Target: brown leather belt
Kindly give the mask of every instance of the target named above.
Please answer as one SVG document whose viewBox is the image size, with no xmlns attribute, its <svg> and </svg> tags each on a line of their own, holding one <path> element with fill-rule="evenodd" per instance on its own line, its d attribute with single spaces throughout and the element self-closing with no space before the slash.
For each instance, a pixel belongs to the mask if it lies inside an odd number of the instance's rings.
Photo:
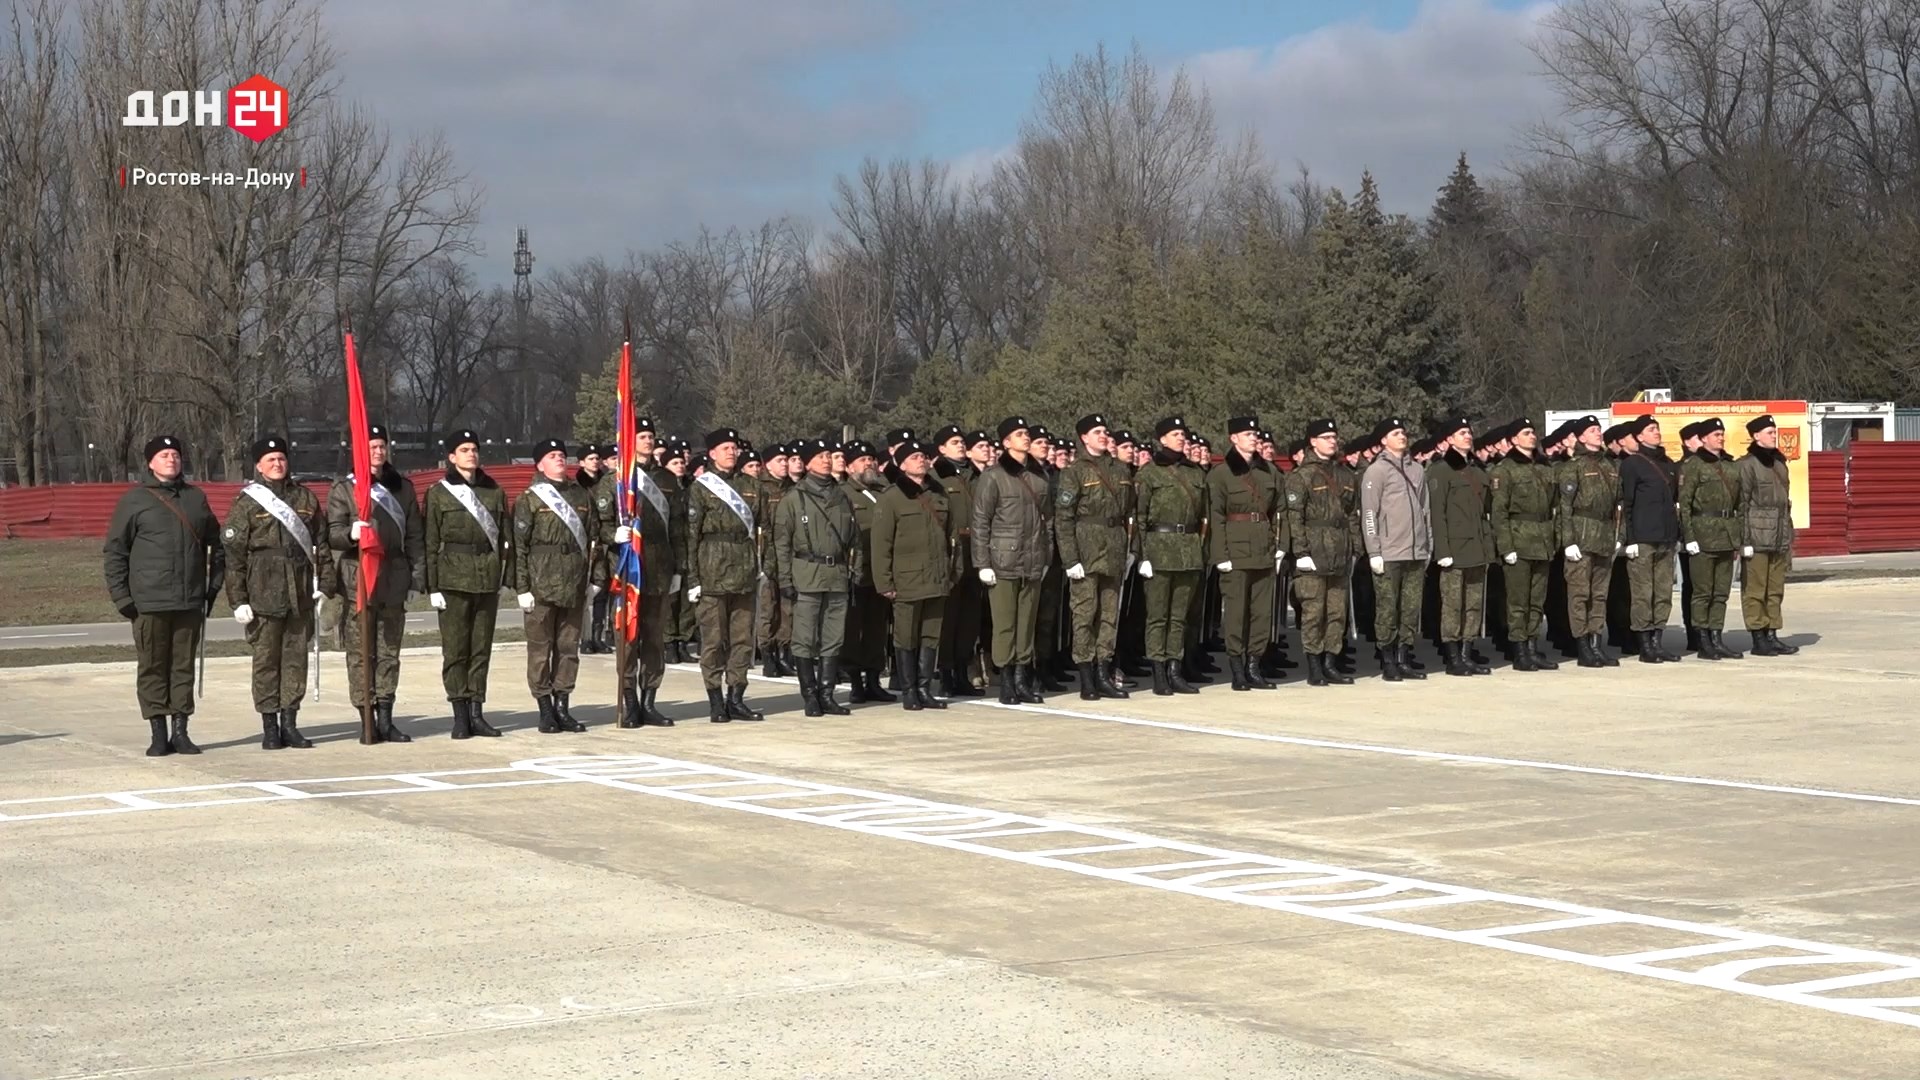
<svg viewBox="0 0 1920 1080">
<path fill-rule="evenodd" d="M 1225 520 L 1230 523 L 1243 522 L 1264 522 L 1269 520 L 1269 515 L 1261 512 L 1247 512 L 1243 513 L 1229 513 L 1225 514 Z"/>
<path fill-rule="evenodd" d="M 1149 526 L 1148 532 L 1178 534 L 1197 533 L 1198 529 L 1182 524 L 1158 524 Z"/>
</svg>

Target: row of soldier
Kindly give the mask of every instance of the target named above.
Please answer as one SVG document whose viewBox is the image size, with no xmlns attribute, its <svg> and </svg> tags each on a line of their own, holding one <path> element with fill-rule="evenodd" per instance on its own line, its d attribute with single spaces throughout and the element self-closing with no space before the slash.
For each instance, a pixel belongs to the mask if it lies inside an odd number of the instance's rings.
<svg viewBox="0 0 1920 1080">
<path fill-rule="evenodd" d="M 640 421 L 628 444 L 584 447 L 577 472 L 556 439 L 535 447 L 536 478 L 514 505 L 478 464 L 478 436 L 465 430 L 446 437 L 447 470 L 422 501 L 388 461 L 385 431 L 371 432 L 375 514 L 357 519 L 351 476 L 335 483 L 325 504 L 290 479 L 286 442 L 270 435 L 253 447 L 258 477 L 238 495 L 222 531 L 197 489 L 185 483 L 179 440 L 162 436 L 147 445 L 152 480 L 122 498 L 105 546 L 108 593 L 135 626 L 138 698 L 154 739 L 148 754 L 191 753 L 192 661 L 212 599 L 223 586 L 253 651 L 252 691 L 266 749 L 311 746 L 297 724 L 321 599 L 355 594 L 361 532 L 375 528 L 387 557 L 371 601 L 373 673 L 362 670 L 361 619 L 343 620 L 350 696 L 357 709 L 371 696 L 378 738 L 411 741 L 392 720 L 407 599 L 427 594 L 441 628 L 442 681 L 457 738 L 500 735 L 484 716 L 499 588 L 510 588 L 525 618 L 529 684 L 544 732 L 584 730 L 569 708 L 583 653 L 611 651 L 613 613 L 631 610 L 618 724 L 672 726 L 656 704 L 663 672 L 695 639 L 712 722 L 763 719 L 744 697 L 756 646 L 767 675 L 797 674 L 807 715 L 846 714 L 834 694 L 844 676 L 852 703 L 894 700 L 880 684 L 888 656 L 905 709 L 937 708 L 998 676 L 1000 701 L 1040 703 L 1070 652 L 1083 698 L 1124 697 L 1143 673 L 1159 696 L 1195 692 L 1208 673 L 1203 624 L 1216 619 L 1234 690 L 1271 689 L 1286 667 L 1281 583 L 1289 577 L 1309 685 L 1351 683 L 1349 613 L 1368 614 L 1384 679 L 1424 678 L 1413 650 L 1424 620 L 1453 676 L 1488 672 L 1474 644 L 1486 632 L 1505 639 L 1517 670 L 1554 669 L 1536 639 L 1548 623 L 1583 667 L 1615 665 L 1604 640 L 1609 612 L 1648 664 L 1679 659 L 1663 647 L 1677 553 L 1690 568 L 1692 647 L 1705 659 L 1738 658 L 1721 635 L 1736 561 L 1755 652 L 1785 654 L 1779 604 L 1792 543 L 1787 474 L 1770 417 L 1748 423 L 1754 449 L 1737 463 L 1727 459 L 1719 420 L 1689 427 L 1683 461 L 1667 458 L 1651 417 L 1604 430 L 1589 416 L 1543 435 L 1526 419 L 1476 435 L 1465 418 L 1441 422 L 1419 443 L 1397 417 L 1344 444 L 1332 420 L 1315 421 L 1284 457 L 1254 417 L 1233 418 L 1221 462 L 1179 416 L 1160 420 L 1149 443 L 1088 414 L 1071 449 L 1017 415 L 989 433 L 946 427 L 925 444 L 903 429 L 878 446 L 810 439 L 757 452 L 731 427 L 708 433 L 702 453 Z M 641 569 L 632 597 L 608 595 L 609 555 L 638 538 Z M 624 463 L 637 498 L 626 522 L 618 489 Z"/>
</svg>

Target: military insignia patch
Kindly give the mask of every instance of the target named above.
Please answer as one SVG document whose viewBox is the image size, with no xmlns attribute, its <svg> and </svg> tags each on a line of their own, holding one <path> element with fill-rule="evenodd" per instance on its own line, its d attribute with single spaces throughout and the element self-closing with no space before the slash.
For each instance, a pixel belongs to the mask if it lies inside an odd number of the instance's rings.
<svg viewBox="0 0 1920 1080">
<path fill-rule="evenodd" d="M 606 509 L 609 505 L 609 500 L 604 497 L 597 500 L 597 506 L 601 509 Z"/>
<path fill-rule="evenodd" d="M 697 507 L 690 506 L 688 510 L 688 518 L 691 520 L 697 519 L 699 512 Z"/>
<path fill-rule="evenodd" d="M 1563 484 L 1564 491 L 1570 494 L 1577 492 L 1578 486 L 1578 481 L 1568 481 Z"/>
<path fill-rule="evenodd" d="M 1059 492 L 1057 498 L 1058 505 L 1065 507 L 1071 506 L 1074 503 L 1077 493 L 1073 490 L 1069 488 L 1062 488 Z"/>
<path fill-rule="evenodd" d="M 1500 487 L 1500 478 L 1496 476 L 1492 478 L 1491 483 L 1493 489 L 1496 490 Z"/>
<path fill-rule="evenodd" d="M 235 530 L 229 526 L 224 532 L 224 537 L 231 540 L 235 535 Z"/>
<path fill-rule="evenodd" d="M 1297 505 L 1300 500 L 1299 492 L 1289 491 L 1287 494 L 1288 503 L 1291 505 Z"/>
</svg>

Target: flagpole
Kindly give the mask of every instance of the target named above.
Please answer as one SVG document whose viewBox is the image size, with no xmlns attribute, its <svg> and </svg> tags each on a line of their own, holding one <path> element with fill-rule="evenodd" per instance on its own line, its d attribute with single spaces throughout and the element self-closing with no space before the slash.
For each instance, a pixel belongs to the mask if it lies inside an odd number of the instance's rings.
<svg viewBox="0 0 1920 1080">
<path fill-rule="evenodd" d="M 371 599 L 372 589 L 365 557 L 361 555 L 356 558 L 355 601 L 358 611 L 363 700 L 361 708 L 360 745 L 371 745 L 380 741 L 375 720 L 375 654 Z M 342 311 L 342 322 L 348 358 L 351 363 L 348 373 L 350 399 L 357 399 L 359 408 L 355 411 L 355 400 L 349 400 L 350 437 L 356 441 L 351 453 L 356 466 L 355 519 L 366 521 L 369 528 L 375 526 L 367 500 L 359 497 L 360 489 L 368 490 L 375 479 L 371 474 L 369 438 L 364 418 L 364 391 L 359 377 L 357 357 L 352 346 L 350 313 Z M 357 414 L 361 423 L 354 424 L 351 418 Z"/>
<path fill-rule="evenodd" d="M 631 484 L 637 456 L 634 446 L 635 435 L 632 415 L 630 357 L 631 326 L 629 317 L 623 317 L 624 336 L 616 388 L 617 400 L 614 439 L 622 473 L 616 480 L 616 519 L 619 525 L 631 527 L 626 511 L 626 494 Z M 619 586 L 610 606 L 610 618 L 615 629 L 616 685 L 614 698 L 616 723 L 629 719 L 624 714 L 627 707 L 625 690 L 631 652 L 630 636 L 626 628 L 633 615 L 628 609 L 625 582 L 609 572 L 609 587 Z M 641 687 L 637 672 L 635 678 L 636 697 Z M 609 553 L 617 563 L 621 556 L 617 551 Z M 629 718 L 637 725 L 641 717 Z"/>
</svg>

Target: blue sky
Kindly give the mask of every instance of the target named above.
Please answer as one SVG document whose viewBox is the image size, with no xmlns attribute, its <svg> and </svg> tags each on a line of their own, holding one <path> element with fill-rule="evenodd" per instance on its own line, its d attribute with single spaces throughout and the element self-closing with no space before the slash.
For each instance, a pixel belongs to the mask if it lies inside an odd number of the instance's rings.
<svg viewBox="0 0 1920 1080">
<path fill-rule="evenodd" d="M 1044 69 L 1102 44 L 1122 54 L 1136 41 L 1163 76 L 1182 66 L 1209 90 L 1223 136 L 1253 131 L 1280 171 L 1304 164 L 1325 181 L 1351 188 L 1361 168 L 1374 168 L 1391 207 L 1422 210 L 1462 149 L 1483 173 L 1496 173 L 1526 124 L 1551 116 L 1553 102 L 1526 44 L 1548 3 L 1522 0 L 1218 0 L 1179 3 L 1138 0 L 846 0 L 797 4 L 789 0 L 546 0 L 330 0 L 325 10 L 349 94 L 366 101 L 401 134 L 438 129 L 486 191 L 489 262 L 505 262 L 515 224 L 527 224 L 543 269 L 596 253 L 611 259 L 690 235 L 702 223 L 721 229 L 788 213 L 825 226 L 834 176 L 867 157 L 931 157 L 975 168 L 1014 143 Z"/>
</svg>

